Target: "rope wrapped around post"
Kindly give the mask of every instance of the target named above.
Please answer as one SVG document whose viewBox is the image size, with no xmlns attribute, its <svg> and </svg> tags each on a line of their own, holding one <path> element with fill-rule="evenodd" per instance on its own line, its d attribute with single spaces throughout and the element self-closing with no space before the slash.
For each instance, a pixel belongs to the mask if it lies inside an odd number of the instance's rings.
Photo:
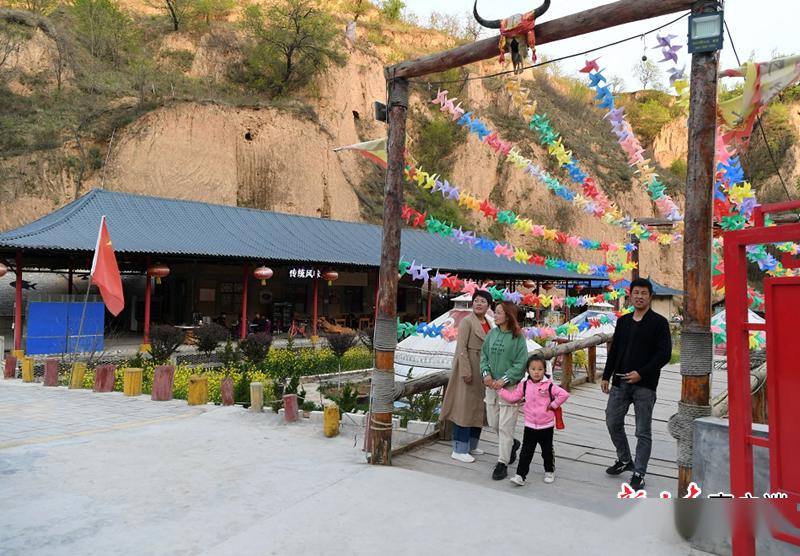
<svg viewBox="0 0 800 556">
<path fill-rule="evenodd" d="M 712 372 L 713 364 L 713 339 L 710 331 L 685 331 L 681 334 L 681 363 L 680 372 L 682 376 L 703 376 L 708 375 Z M 710 416 L 712 411 L 711 406 L 686 403 L 678 401 L 678 413 L 671 416 L 668 422 L 668 429 L 671 435 L 677 442 L 677 462 L 680 466 L 691 467 L 693 455 L 693 421 L 698 418 Z"/>
</svg>

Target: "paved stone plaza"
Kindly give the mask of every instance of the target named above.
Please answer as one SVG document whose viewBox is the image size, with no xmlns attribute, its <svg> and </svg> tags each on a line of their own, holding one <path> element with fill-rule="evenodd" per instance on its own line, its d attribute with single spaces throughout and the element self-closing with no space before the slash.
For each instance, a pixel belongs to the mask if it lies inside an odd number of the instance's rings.
<svg viewBox="0 0 800 556">
<path fill-rule="evenodd" d="M 607 554 L 611 542 L 615 554 L 696 555 L 673 531 L 671 504 L 656 500 L 607 502 L 617 510 L 602 515 L 535 497 L 542 484 L 532 484 L 526 495 L 491 484 L 451 479 L 413 470 L 367 466 L 360 448 L 362 439 L 349 433 L 329 440 L 309 420 L 287 425 L 275 414 L 254 414 L 237 407 L 189 407 L 184 401 L 152 402 L 147 395 L 128 400 L 119 394 L 99 394 L 0 380 L 0 499 L 3 505 L 0 550 L 4 556 L 29 555 L 196 554 L 410 554 L 530 554 L 531 527 L 557 527 L 569 535 L 537 535 L 535 550 L 558 554 Z M 476 523 L 518 523 L 520 527 L 482 528 Z M 570 488 L 557 482 L 552 488 Z"/>
</svg>

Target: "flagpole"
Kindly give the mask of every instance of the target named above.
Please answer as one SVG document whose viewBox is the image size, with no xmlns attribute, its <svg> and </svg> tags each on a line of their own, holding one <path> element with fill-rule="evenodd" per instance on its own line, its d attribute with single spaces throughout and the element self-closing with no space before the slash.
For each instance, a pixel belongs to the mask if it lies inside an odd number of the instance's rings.
<svg viewBox="0 0 800 556">
<path fill-rule="evenodd" d="M 77 357 L 78 349 L 82 333 L 88 301 L 92 283 L 92 276 L 94 272 L 96 263 L 105 220 L 105 215 L 101 216 L 101 221 L 91 268 L 88 277 L 87 287 L 84 299 L 78 333 L 75 344 L 70 363 L 70 383 L 71 385 L 74 369 L 74 364 Z M 68 351 L 69 347 L 67 344 L 66 348 Z"/>
<path fill-rule="evenodd" d="M 92 283 L 91 271 L 88 277 L 88 282 L 86 292 L 84 299 L 78 333 L 70 364 L 70 385 L 71 383 L 75 360 L 77 357 L 78 348 L 82 332 L 86 311 L 88 304 L 88 300 Z"/>
</svg>

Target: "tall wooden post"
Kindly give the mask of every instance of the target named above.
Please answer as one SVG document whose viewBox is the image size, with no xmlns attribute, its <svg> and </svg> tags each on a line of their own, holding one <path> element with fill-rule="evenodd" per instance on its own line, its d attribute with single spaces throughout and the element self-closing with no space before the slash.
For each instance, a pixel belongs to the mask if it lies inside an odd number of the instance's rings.
<svg viewBox="0 0 800 556">
<path fill-rule="evenodd" d="M 685 220 L 683 273 L 684 295 L 684 315 L 681 338 L 681 364 L 682 386 L 678 412 L 669 421 L 670 433 L 678 439 L 678 454 L 677 461 L 679 469 L 678 495 L 682 497 L 692 479 L 692 423 L 694 419 L 710 415 L 710 376 L 713 360 L 712 336 L 710 330 L 711 303 L 712 198 L 714 177 L 715 136 L 716 128 L 718 53 L 695 53 L 692 58 L 690 90 L 690 112 L 688 122 L 688 159 Z M 698 0 L 693 5 L 694 12 L 716 4 L 713 0 Z"/>
<path fill-rule="evenodd" d="M 17 352 L 21 350 L 22 324 L 22 313 L 23 309 L 22 304 L 22 281 L 23 277 L 22 258 L 22 252 L 18 250 L 16 254 L 16 267 L 15 271 L 16 275 L 15 290 L 14 332 L 14 348 Z"/>
<path fill-rule="evenodd" d="M 73 287 L 74 267 L 73 269 L 74 264 L 72 259 L 70 259 L 68 271 L 68 295 L 73 295 Z"/>
<path fill-rule="evenodd" d="M 248 331 L 247 310 L 249 273 L 249 265 L 245 263 L 243 271 L 243 287 L 242 312 L 240 322 L 240 339 L 246 339 Z"/>
<path fill-rule="evenodd" d="M 408 103 L 408 81 L 404 79 L 395 79 L 387 69 L 386 75 L 388 84 L 389 100 L 387 152 L 388 164 L 384 194 L 383 231 L 379 277 L 378 316 L 375 325 L 374 345 L 375 355 L 375 368 L 372 373 L 370 409 L 370 433 L 372 440 L 371 464 L 391 465 L 392 419 L 394 379 L 394 353 L 397 341 L 397 293 L 401 235 L 401 208 L 403 200 L 403 181 L 406 122 Z"/>
</svg>

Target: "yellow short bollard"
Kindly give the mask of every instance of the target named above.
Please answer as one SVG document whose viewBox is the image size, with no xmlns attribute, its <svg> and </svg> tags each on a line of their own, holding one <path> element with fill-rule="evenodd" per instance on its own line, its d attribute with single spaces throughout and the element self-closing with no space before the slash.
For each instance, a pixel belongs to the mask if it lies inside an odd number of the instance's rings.
<svg viewBox="0 0 800 556">
<path fill-rule="evenodd" d="M 143 369 L 139 368 L 125 368 L 123 372 L 123 391 L 125 396 L 138 396 L 142 394 L 143 373 Z"/>
<path fill-rule="evenodd" d="M 208 381 L 206 376 L 194 375 L 189 378 L 188 401 L 188 405 L 205 405 L 208 401 Z"/>
<path fill-rule="evenodd" d="M 30 357 L 24 357 L 22 361 L 22 378 L 23 382 L 30 383 L 34 381 L 34 359 Z"/>
<path fill-rule="evenodd" d="M 10 354 L 16 357 L 18 361 L 21 361 L 24 357 L 25 355 L 24 350 L 12 350 Z"/>
<path fill-rule="evenodd" d="M 331 404 L 324 407 L 323 422 L 323 431 L 325 436 L 330 438 L 339 435 L 340 420 L 339 409 L 336 404 Z"/>
<path fill-rule="evenodd" d="M 250 385 L 250 411 L 255 412 L 263 412 L 263 384 L 260 382 L 252 382 Z"/>
<path fill-rule="evenodd" d="M 84 377 L 87 369 L 86 364 L 82 362 L 75 362 L 72 366 L 71 374 L 71 378 L 69 386 L 70 389 L 79 389 L 83 388 Z"/>
</svg>

